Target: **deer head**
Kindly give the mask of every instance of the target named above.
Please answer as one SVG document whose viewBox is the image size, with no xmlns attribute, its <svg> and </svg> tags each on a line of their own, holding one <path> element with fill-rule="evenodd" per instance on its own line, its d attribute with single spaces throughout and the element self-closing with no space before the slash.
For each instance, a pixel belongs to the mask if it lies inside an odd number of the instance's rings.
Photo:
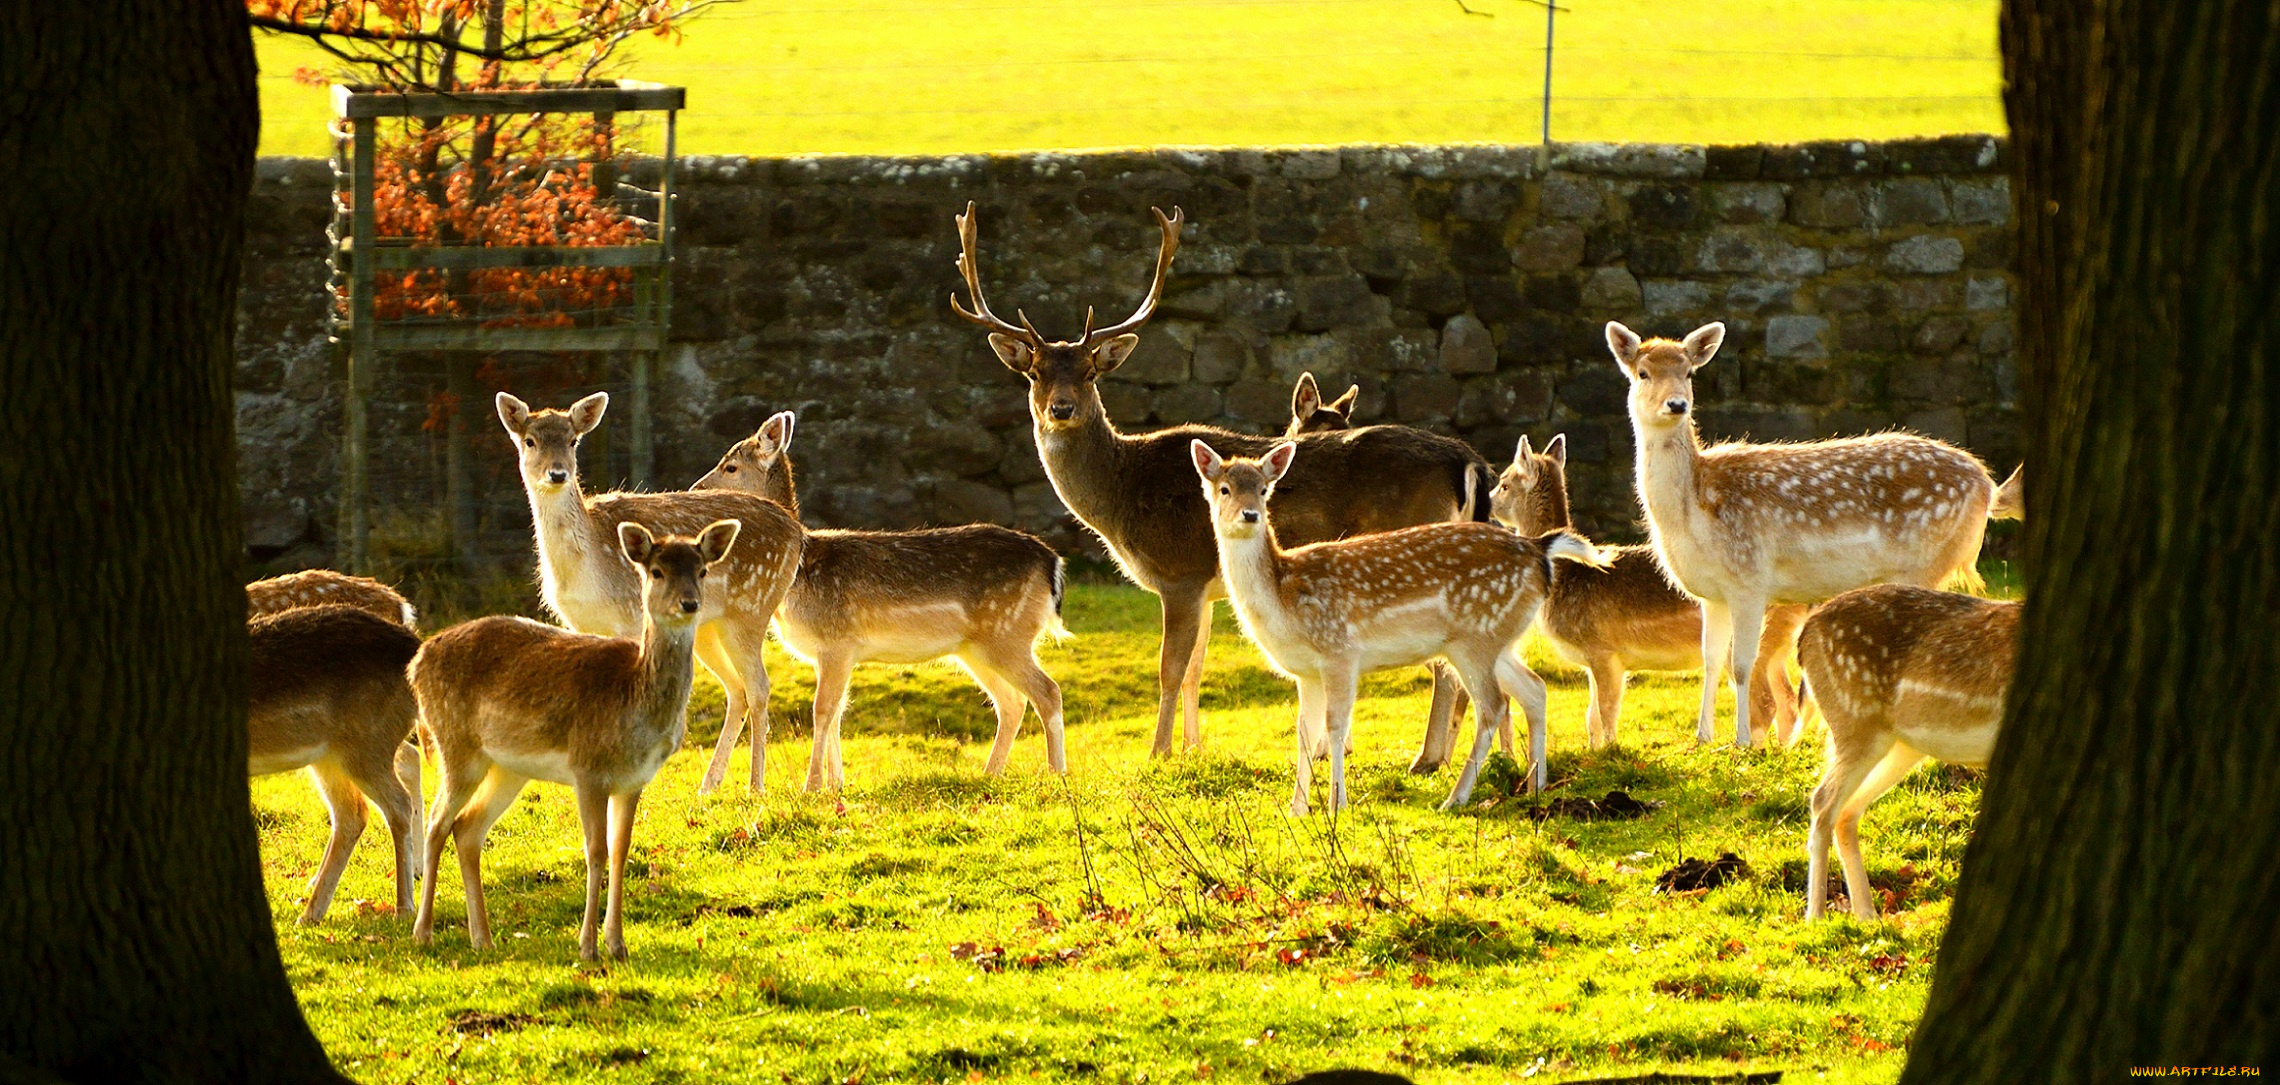
<svg viewBox="0 0 2280 1085">
<path fill-rule="evenodd" d="M 1191 441 L 1191 455 L 1203 484 L 1215 532 L 1225 538 L 1248 539 L 1260 533 L 1267 526 L 1267 505 L 1275 483 L 1286 474 L 1299 447 L 1290 441 L 1278 444 L 1257 460 L 1244 459 L 1226 460 L 1200 439 Z"/>
<path fill-rule="evenodd" d="M 617 529 L 623 558 L 643 575 L 645 608 L 653 620 L 669 623 L 692 622 L 702 606 L 702 583 L 711 567 L 727 556 L 741 528 L 740 520 L 726 519 L 711 523 L 693 539 L 671 535 L 660 541 L 638 522 L 620 522 Z"/>
<path fill-rule="evenodd" d="M 1662 431 L 1686 421 L 1693 405 L 1691 374 L 1713 358 L 1724 338 L 1725 326 L 1719 322 L 1703 325 L 1678 342 L 1658 338 L 1645 340 L 1619 322 L 1609 322 L 1606 330 L 1610 349 L 1623 372 L 1631 381 L 1629 409 L 1636 424 Z"/>
<path fill-rule="evenodd" d="M 1564 470 L 1566 459 L 1564 433 L 1552 438 L 1541 453 L 1534 451 L 1527 436 L 1520 437 L 1512 464 L 1503 472 L 1490 495 L 1492 518 L 1526 535 L 1538 535 L 1570 525 Z"/>
<path fill-rule="evenodd" d="M 769 417 L 752 436 L 731 447 L 711 471 L 698 480 L 690 489 L 721 489 L 748 492 L 773 501 L 796 513 L 797 507 L 792 468 L 787 452 L 795 427 L 795 414 L 785 410 Z"/>
<path fill-rule="evenodd" d="M 1352 385 L 1336 400 L 1325 403 L 1311 371 L 1301 374 L 1294 389 L 1290 421 L 1285 434 L 1286 438 L 1308 433 L 1341 431 L 1351 427 L 1351 415 L 1359 393 L 1359 385 Z"/>
<path fill-rule="evenodd" d="M 599 391 L 577 401 L 567 411 L 546 409 L 533 412 L 523 400 L 501 391 L 496 397 L 496 408 L 505 429 L 515 440 L 524 482 L 535 492 L 552 493 L 575 483 L 577 476 L 576 452 L 580 439 L 599 424 L 608 406 L 608 393 Z"/>
<path fill-rule="evenodd" d="M 1106 328 L 1093 328 L 1093 312 L 1088 306 L 1084 330 L 1076 340 L 1047 341 L 1017 308 L 1018 326 L 995 316 L 985 301 L 978 272 L 976 210 L 971 200 L 965 212 L 956 218 L 961 244 L 958 266 L 973 304 L 970 310 L 952 293 L 951 306 L 963 319 L 990 330 L 989 345 L 1006 366 L 1030 381 L 1030 404 L 1034 421 L 1044 431 L 1068 429 L 1091 423 L 1101 410 L 1094 383 L 1128 358 L 1139 341 L 1135 331 L 1151 317 L 1160 298 L 1178 243 L 1185 216 L 1177 206 L 1168 218 L 1160 209 L 1150 208 L 1163 235 L 1155 272 L 1146 298 L 1129 318 Z"/>
</svg>

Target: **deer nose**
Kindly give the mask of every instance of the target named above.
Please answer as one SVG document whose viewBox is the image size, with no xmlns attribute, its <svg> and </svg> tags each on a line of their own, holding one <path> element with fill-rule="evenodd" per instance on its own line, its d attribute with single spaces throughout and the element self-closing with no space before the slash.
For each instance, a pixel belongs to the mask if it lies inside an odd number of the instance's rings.
<svg viewBox="0 0 2280 1085">
<path fill-rule="evenodd" d="M 694 614 L 698 612 L 701 604 L 698 600 L 683 599 L 680 604 L 682 612 L 689 614 Z"/>
<path fill-rule="evenodd" d="M 1050 416 L 1055 420 L 1064 421 L 1073 418 L 1075 408 L 1074 404 L 1053 404 L 1048 408 Z"/>
<path fill-rule="evenodd" d="M 553 484 L 561 484 L 566 482 L 568 477 L 568 471 L 559 469 L 550 469 L 547 473 L 547 480 Z"/>
<path fill-rule="evenodd" d="M 1674 415 L 1685 415 L 1689 409 L 1689 401 L 1682 398 L 1673 398 L 1666 401 L 1664 406 L 1667 413 Z"/>
<path fill-rule="evenodd" d="M 1246 509 L 1241 511 L 1241 520 L 1245 523 L 1257 523 L 1260 519 L 1260 513 L 1256 510 Z"/>
</svg>

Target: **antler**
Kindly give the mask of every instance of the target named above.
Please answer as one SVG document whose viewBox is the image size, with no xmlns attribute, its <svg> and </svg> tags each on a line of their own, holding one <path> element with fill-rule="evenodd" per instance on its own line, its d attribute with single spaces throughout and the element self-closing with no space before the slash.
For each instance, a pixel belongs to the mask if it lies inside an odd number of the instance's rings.
<svg viewBox="0 0 2280 1085">
<path fill-rule="evenodd" d="M 972 311 L 962 306 L 954 291 L 949 298 L 954 311 L 965 320 L 997 332 L 1024 339 L 1041 350 L 1045 340 L 1029 322 L 1024 312 L 1016 311 L 1023 324 L 1017 326 L 996 317 L 986 303 L 978 274 L 976 208 L 976 203 L 970 200 L 965 211 L 955 217 L 961 244 L 961 253 L 956 262 L 973 302 Z"/>
<path fill-rule="evenodd" d="M 1160 297 L 1179 243 L 1181 227 L 1184 223 L 1184 213 L 1176 206 L 1168 218 L 1160 208 L 1150 208 L 1162 233 L 1160 251 L 1152 283 L 1148 295 L 1135 312 L 1123 322 L 1096 331 L 1092 329 L 1092 311 L 1088 308 L 1084 334 L 1078 342 L 1082 347 L 1089 347 L 1098 342 L 1124 334 L 1141 326 L 1151 317 Z"/>
</svg>

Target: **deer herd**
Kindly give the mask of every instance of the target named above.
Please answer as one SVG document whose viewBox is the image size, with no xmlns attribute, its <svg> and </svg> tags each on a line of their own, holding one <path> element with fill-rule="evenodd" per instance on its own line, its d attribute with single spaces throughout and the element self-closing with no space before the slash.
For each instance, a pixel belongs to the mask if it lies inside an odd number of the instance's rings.
<svg viewBox="0 0 2280 1085">
<path fill-rule="evenodd" d="M 1719 352 L 1726 328 L 1714 322 L 1672 342 L 1609 323 L 1606 343 L 1628 382 L 1638 492 L 1651 542 L 1599 548 L 1570 524 L 1564 436 L 1536 449 L 1525 437 L 1501 474 L 1463 441 L 1405 426 L 1352 424 L 1356 389 L 1326 403 L 1311 374 L 1301 377 L 1280 439 L 1191 424 L 1127 435 L 1107 417 L 1097 383 L 1131 356 L 1165 288 L 1185 217 L 1155 211 L 1161 246 L 1147 296 L 1126 320 L 1060 341 L 994 314 L 983 292 L 974 205 L 956 216 L 965 299 L 950 305 L 1027 384 L 1036 445 L 1052 488 L 1125 574 L 1162 604 L 1154 755 L 1203 744 L 1198 698 L 1213 601 L 1224 597 L 1273 668 L 1296 683 L 1293 813 L 1342 808 L 1358 678 L 1374 670 L 1430 664 L 1436 689 L 1413 771 L 1433 772 L 1451 757 L 1464 703 L 1475 712 L 1475 735 L 1444 809 L 1465 805 L 1494 741 L 1512 748 L 1511 699 L 1527 718 L 1526 786 L 1547 786 L 1546 687 L 1518 652 L 1523 635 L 1539 625 L 1557 655 L 1588 673 L 1587 743 L 1614 744 L 1627 672 L 1701 670 L 1697 739 L 1712 742 L 1720 680 L 1733 679 L 1735 744 L 1794 741 L 1817 717 L 1827 722 L 1826 770 L 1810 801 L 1808 919 L 1823 912 L 1832 835 L 1854 913 L 1876 916 L 1857 838 L 1863 809 L 1925 758 L 1982 766 L 1996 737 L 2015 650 L 2020 606 L 1940 589 L 1980 587 L 1974 567 L 1987 519 L 2023 515 L 2020 475 L 1999 486 L 1968 451 L 1898 432 L 1795 444 L 1700 443 L 1692 376 Z M 771 632 L 816 673 L 808 791 L 844 787 L 840 740 L 847 691 L 858 663 L 956 659 L 989 697 L 999 722 L 985 771 L 1003 773 L 1027 713 L 1040 717 L 1051 771 L 1066 772 L 1062 692 L 1033 651 L 1040 638 L 1063 635 L 1064 562 L 1037 537 L 990 524 L 897 531 L 809 529 L 800 522 L 792 459 L 793 414 L 775 414 L 685 492 L 586 494 L 577 450 L 606 414 L 606 393 L 545 410 L 500 392 L 496 412 L 515 448 L 533 520 L 540 597 L 561 625 L 493 615 L 420 639 L 412 606 L 386 584 L 319 569 L 249 585 L 251 773 L 309 768 L 334 823 L 301 923 L 321 921 L 373 802 L 394 840 L 397 907 L 416 910 L 415 939 L 432 939 L 437 864 L 447 838 L 459 857 L 471 943 L 491 944 L 479 862 L 484 836 L 532 779 L 571 786 L 583 828 L 588 877 L 580 956 L 625 956 L 621 909 L 626 858 L 641 791 L 682 742 L 694 667 L 700 662 L 724 687 L 728 713 L 698 791 L 722 784 L 741 733 L 750 731 L 749 788 L 763 788 L 770 685 L 762 650 Z M 441 774 L 423 829 L 419 817 L 423 753 Z M 1328 761 L 1323 790 L 1311 787 L 1315 761 Z"/>
</svg>

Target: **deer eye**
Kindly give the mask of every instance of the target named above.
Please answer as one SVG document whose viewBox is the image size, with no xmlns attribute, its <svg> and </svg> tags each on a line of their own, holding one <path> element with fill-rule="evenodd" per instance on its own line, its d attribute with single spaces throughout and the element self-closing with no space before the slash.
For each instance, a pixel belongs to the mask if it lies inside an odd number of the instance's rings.
<svg viewBox="0 0 2280 1085">
<path fill-rule="evenodd" d="M 725 465 L 722 469 L 724 473 L 733 474 L 738 471 L 738 467 L 734 464 Z"/>
<path fill-rule="evenodd" d="M 701 567 L 697 575 L 698 579 L 703 580 L 707 575 L 707 571 Z"/>
<path fill-rule="evenodd" d="M 651 576 L 655 579 L 663 579 L 665 574 L 661 568 L 651 568 Z"/>
<path fill-rule="evenodd" d="M 535 448 L 535 440 L 531 438 L 525 437 L 524 439 L 524 443 L 527 448 Z"/>
<path fill-rule="evenodd" d="M 1222 485 L 1219 489 L 1219 493 L 1222 495 L 1228 495 L 1232 492 L 1228 486 Z"/>
</svg>

